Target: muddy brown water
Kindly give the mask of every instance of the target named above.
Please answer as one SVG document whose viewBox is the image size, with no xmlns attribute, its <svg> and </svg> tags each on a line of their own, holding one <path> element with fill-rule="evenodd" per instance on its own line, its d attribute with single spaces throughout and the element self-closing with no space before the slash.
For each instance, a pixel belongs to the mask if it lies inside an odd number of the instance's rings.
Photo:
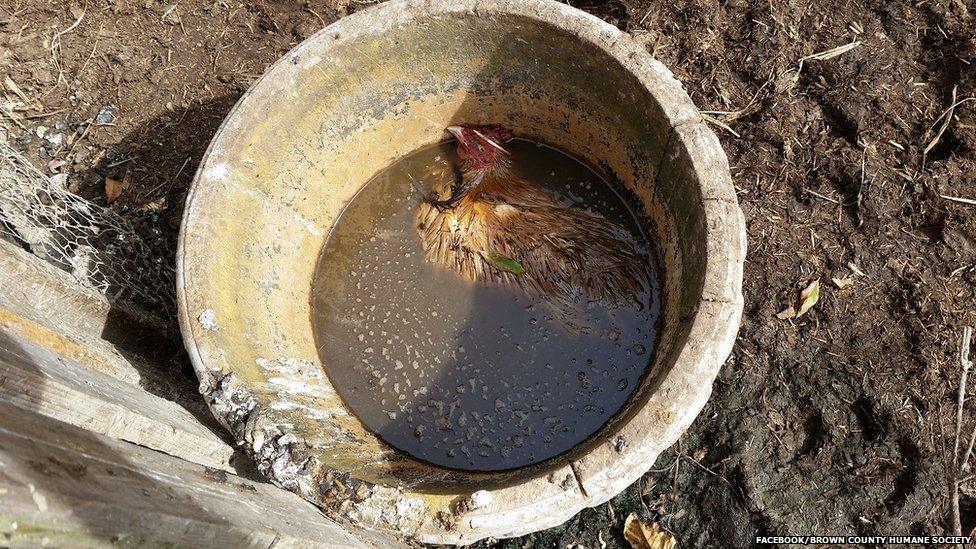
<svg viewBox="0 0 976 549">
<path fill-rule="evenodd" d="M 425 262 L 414 218 L 417 205 L 436 183 L 455 178 L 456 142 L 447 142 L 417 151 L 375 176 L 349 203 L 330 232 L 319 261 L 312 294 L 313 323 L 319 354 L 331 381 L 354 414 L 384 441 L 420 460 L 450 468 L 473 471 L 498 471 L 530 465 L 560 455 L 589 437 L 619 410 L 639 382 L 654 351 L 661 302 L 659 276 L 652 268 L 651 289 L 637 303 L 626 305 L 589 304 L 587 330 L 569 332 L 540 300 L 517 289 L 493 283 L 469 282 L 449 270 Z M 623 224 L 643 243 L 650 263 L 657 265 L 631 210 L 597 173 L 575 159 L 547 146 L 517 139 L 507 145 L 517 174 L 560 195 L 570 207 L 588 208 Z"/>
</svg>

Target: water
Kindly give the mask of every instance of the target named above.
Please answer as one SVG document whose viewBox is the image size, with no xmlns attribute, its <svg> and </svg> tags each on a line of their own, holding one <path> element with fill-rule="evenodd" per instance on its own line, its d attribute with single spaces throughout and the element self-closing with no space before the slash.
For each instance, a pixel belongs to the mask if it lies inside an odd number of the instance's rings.
<svg viewBox="0 0 976 549">
<path fill-rule="evenodd" d="M 320 258 L 312 295 L 313 323 L 320 356 L 330 380 L 358 419 L 387 443 L 421 460 L 454 469 L 478 471 L 506 470 L 540 462 L 569 450 L 599 429 L 622 405 L 641 379 L 656 344 L 660 297 L 657 273 L 652 273 L 652 291 L 639 303 L 610 310 L 598 304 L 590 306 L 590 329 L 585 333 L 568 332 L 546 305 L 514 288 L 494 284 L 467 282 L 451 270 L 426 263 L 413 219 L 418 204 L 436 181 L 454 178 L 455 142 L 420 149 L 374 177 L 349 204 L 332 229 Z M 517 174 L 628 227 L 634 235 L 643 238 L 631 211 L 599 176 L 580 162 L 552 148 L 517 139 L 507 145 Z"/>
</svg>

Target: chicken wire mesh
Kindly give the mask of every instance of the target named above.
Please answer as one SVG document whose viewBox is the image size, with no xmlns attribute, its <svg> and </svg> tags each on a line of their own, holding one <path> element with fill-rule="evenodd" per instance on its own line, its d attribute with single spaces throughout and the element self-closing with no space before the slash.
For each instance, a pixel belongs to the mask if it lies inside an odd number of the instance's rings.
<svg viewBox="0 0 976 549">
<path fill-rule="evenodd" d="M 110 301 L 124 301 L 164 317 L 172 317 L 175 311 L 174 269 L 169 259 L 172 255 L 171 246 L 157 229 L 142 229 L 116 212 L 68 191 L 57 181 L 47 177 L 0 137 L 0 232 L 36 255 L 71 273 L 78 282 L 100 293 Z"/>
</svg>

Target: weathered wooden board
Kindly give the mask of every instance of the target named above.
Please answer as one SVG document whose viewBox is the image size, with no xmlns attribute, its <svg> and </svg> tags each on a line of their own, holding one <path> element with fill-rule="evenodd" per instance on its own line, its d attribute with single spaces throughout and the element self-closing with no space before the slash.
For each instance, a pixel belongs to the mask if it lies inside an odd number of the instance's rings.
<svg viewBox="0 0 976 549">
<path fill-rule="evenodd" d="M 0 399 L 102 434 L 153 448 L 196 463 L 233 472 L 229 462 L 235 451 L 204 403 L 191 372 L 167 361 L 175 352 L 168 329 L 135 312 L 122 311 L 73 281 L 69 275 L 0 239 Z"/>
<path fill-rule="evenodd" d="M 0 308 L 18 316 L 31 319 L 72 340 L 95 344 L 98 352 L 124 356 L 140 355 L 152 361 L 164 359 L 180 349 L 181 343 L 177 326 L 146 314 L 130 306 L 111 303 L 102 296 L 76 282 L 70 274 L 0 238 Z M 135 379 L 139 379 L 139 372 L 129 372 Z"/>
<path fill-rule="evenodd" d="M 359 547 L 366 546 L 295 495 L 267 484 L 252 483 L 239 477 L 75 427 L 7 403 L 0 403 L 0 546 L 27 547 L 46 545 L 80 547 L 116 544 L 129 545 L 209 547 Z"/>
<path fill-rule="evenodd" d="M 83 428 L 161 451 L 195 463 L 234 472 L 229 462 L 235 451 L 217 428 L 211 429 L 187 410 L 172 402 L 108 375 L 88 369 L 71 358 L 63 357 L 35 343 L 6 332 L 0 326 L 0 401 L 4 401 Z"/>
</svg>

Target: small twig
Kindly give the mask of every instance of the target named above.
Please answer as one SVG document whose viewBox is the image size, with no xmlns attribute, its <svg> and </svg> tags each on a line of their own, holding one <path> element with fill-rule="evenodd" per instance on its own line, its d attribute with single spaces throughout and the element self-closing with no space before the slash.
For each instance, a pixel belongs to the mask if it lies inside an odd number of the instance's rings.
<svg viewBox="0 0 976 549">
<path fill-rule="evenodd" d="M 970 101 L 976 101 L 976 96 L 967 97 L 957 101 L 957 86 L 954 86 L 952 92 L 952 99 L 950 105 L 935 121 L 926 133 L 930 132 L 941 120 L 942 124 L 938 131 L 925 147 L 923 151 L 923 167 L 928 153 L 936 146 L 951 122 L 954 116 L 954 112 L 956 108 Z"/>
<path fill-rule="evenodd" d="M 75 76 L 76 79 L 82 74 L 83 74 L 89 64 L 93 58 L 96 52 L 98 46 L 102 28 L 101 24 L 98 30 L 96 33 L 92 51 Z"/>
<path fill-rule="evenodd" d="M 949 107 L 940 117 L 940 119 L 944 117 L 942 125 L 934 137 L 930 141 L 923 150 L 923 166 L 928 153 L 937 145 L 944 132 L 948 127 L 953 117 L 955 106 L 956 108 L 957 86 L 954 86 L 952 90 L 952 96 Z"/>
<path fill-rule="evenodd" d="M 969 359 L 969 351 L 972 339 L 972 327 L 964 325 L 960 341 L 959 360 L 962 369 L 957 397 L 957 408 L 955 434 L 953 448 L 952 468 L 950 482 L 950 502 L 951 522 L 954 535 L 958 536 L 962 535 L 959 501 L 959 490 L 961 482 L 960 478 L 962 473 L 966 471 L 968 463 L 972 453 L 972 444 L 976 436 L 976 425 L 970 438 L 971 443 L 960 461 L 959 450 L 966 390 L 969 372 L 973 364 Z"/>
<path fill-rule="evenodd" d="M 976 269 L 976 263 L 970 263 L 972 264 L 964 265 L 954 270 L 949 275 L 948 279 L 950 279 L 962 272 L 968 269 Z"/>
<path fill-rule="evenodd" d="M 965 395 L 969 371 L 972 363 L 968 360 L 968 350 L 971 340 L 972 328 L 968 326 L 964 327 L 960 347 L 960 361 L 962 368 L 957 396 L 957 410 L 956 419 L 955 440 L 953 450 L 953 468 L 959 469 L 958 455 L 959 447 L 959 440 L 961 433 Z"/>
<path fill-rule="evenodd" d="M 56 32 L 51 41 L 50 50 L 54 64 L 58 71 L 58 81 L 55 85 L 55 88 L 59 84 L 64 81 L 64 77 L 60 61 L 58 58 L 57 53 L 60 49 L 61 43 L 61 37 L 74 30 L 82 21 L 87 12 L 87 4 L 77 19 L 74 23 L 62 31 Z"/>
<path fill-rule="evenodd" d="M 939 195 L 943 198 L 952 201 L 969 205 L 976 205 L 976 200 L 972 199 L 965 198 L 946 195 Z"/>
<path fill-rule="evenodd" d="M 113 168 L 126 163 L 133 161 L 133 160 L 138 157 L 133 156 L 131 157 L 125 158 L 121 160 L 111 163 L 106 166 L 106 168 Z"/>
<path fill-rule="evenodd" d="M 9 76 L 4 76 L 4 82 L 5 86 L 21 99 L 27 107 L 32 107 L 37 110 L 41 110 L 41 107 L 39 103 L 30 99 L 26 94 Z"/>
<path fill-rule="evenodd" d="M 864 222 L 862 215 L 862 209 L 861 207 L 864 188 L 866 181 L 866 158 L 868 150 L 868 146 L 865 146 L 862 153 L 861 162 L 861 176 L 855 203 L 856 203 L 856 214 L 858 218 L 858 227 L 862 226 Z"/>
<path fill-rule="evenodd" d="M 321 26 L 323 27 L 327 26 L 327 24 L 323 18 L 307 4 L 304 6 L 306 11 L 307 11 L 317 18 Z"/>
<path fill-rule="evenodd" d="M 80 136 L 76 139 L 72 140 L 68 147 L 66 154 L 72 152 L 76 145 L 87 137 L 93 125 L 93 119 L 89 118 L 82 124 L 85 124 L 85 128 Z"/>
<path fill-rule="evenodd" d="M 957 436 L 961 427 L 962 413 L 962 406 L 964 402 L 965 379 L 972 366 L 972 362 L 969 357 L 973 329 L 969 326 L 964 326 L 960 347 L 959 360 L 963 370 L 959 400 L 960 409 L 957 415 Z M 972 439 L 976 439 L 976 428 L 975 426 L 968 447 L 959 464 L 959 469 L 965 471 L 972 453 L 974 443 Z"/>
<path fill-rule="evenodd" d="M 0 106 L 0 111 L 5 115 L 19 127 L 23 130 L 27 130 L 28 128 L 15 117 L 13 113 L 9 112 L 4 108 Z"/>
<path fill-rule="evenodd" d="M 25 115 L 24 118 L 28 120 L 32 120 L 36 119 L 49 117 L 58 114 L 67 110 L 67 108 L 58 109 L 53 111 L 40 113 L 31 115 Z"/>
<path fill-rule="evenodd" d="M 755 110 L 754 106 L 758 108 L 757 101 L 762 91 L 775 80 L 771 76 L 757 90 L 752 96 L 745 106 L 737 110 L 731 111 L 699 111 L 704 115 L 709 115 L 722 118 L 722 121 L 727 123 L 732 122 L 745 115 L 750 114 Z"/>
<path fill-rule="evenodd" d="M 843 203 L 837 200 L 822 194 L 808 189 L 804 189 L 805 192 L 812 195 L 822 199 L 833 203 L 839 205 L 844 205 Z"/>
<path fill-rule="evenodd" d="M 850 43 L 836 47 L 831 49 L 808 55 L 800 59 L 800 62 L 811 60 L 828 60 L 847 52 L 861 45 L 861 41 L 857 40 Z"/>
<path fill-rule="evenodd" d="M 637 25 L 639 27 L 643 25 L 646 20 L 651 14 L 654 8 L 650 8 L 639 21 Z"/>
<path fill-rule="evenodd" d="M 188 164 L 192 157 L 187 157 L 187 158 L 181 166 L 180 168 L 174 177 L 170 185 L 172 186 L 172 185 L 176 183 L 182 173 Z"/>
<path fill-rule="evenodd" d="M 62 31 L 59 31 L 54 37 L 55 40 L 57 40 L 62 36 L 74 30 L 82 21 L 87 11 L 87 6 L 83 9 L 81 14 L 75 22 L 67 28 Z"/>
<path fill-rule="evenodd" d="M 861 45 L 861 41 L 855 40 L 856 41 L 827 50 L 808 55 L 800 58 L 794 79 L 794 82 L 798 81 L 805 62 L 812 60 L 828 60 L 843 54 Z"/>
<path fill-rule="evenodd" d="M 703 119 L 706 121 L 716 125 L 726 130 L 736 137 L 736 138 L 740 138 L 741 136 L 729 126 L 723 122 L 705 113 L 701 113 Z"/>
</svg>

